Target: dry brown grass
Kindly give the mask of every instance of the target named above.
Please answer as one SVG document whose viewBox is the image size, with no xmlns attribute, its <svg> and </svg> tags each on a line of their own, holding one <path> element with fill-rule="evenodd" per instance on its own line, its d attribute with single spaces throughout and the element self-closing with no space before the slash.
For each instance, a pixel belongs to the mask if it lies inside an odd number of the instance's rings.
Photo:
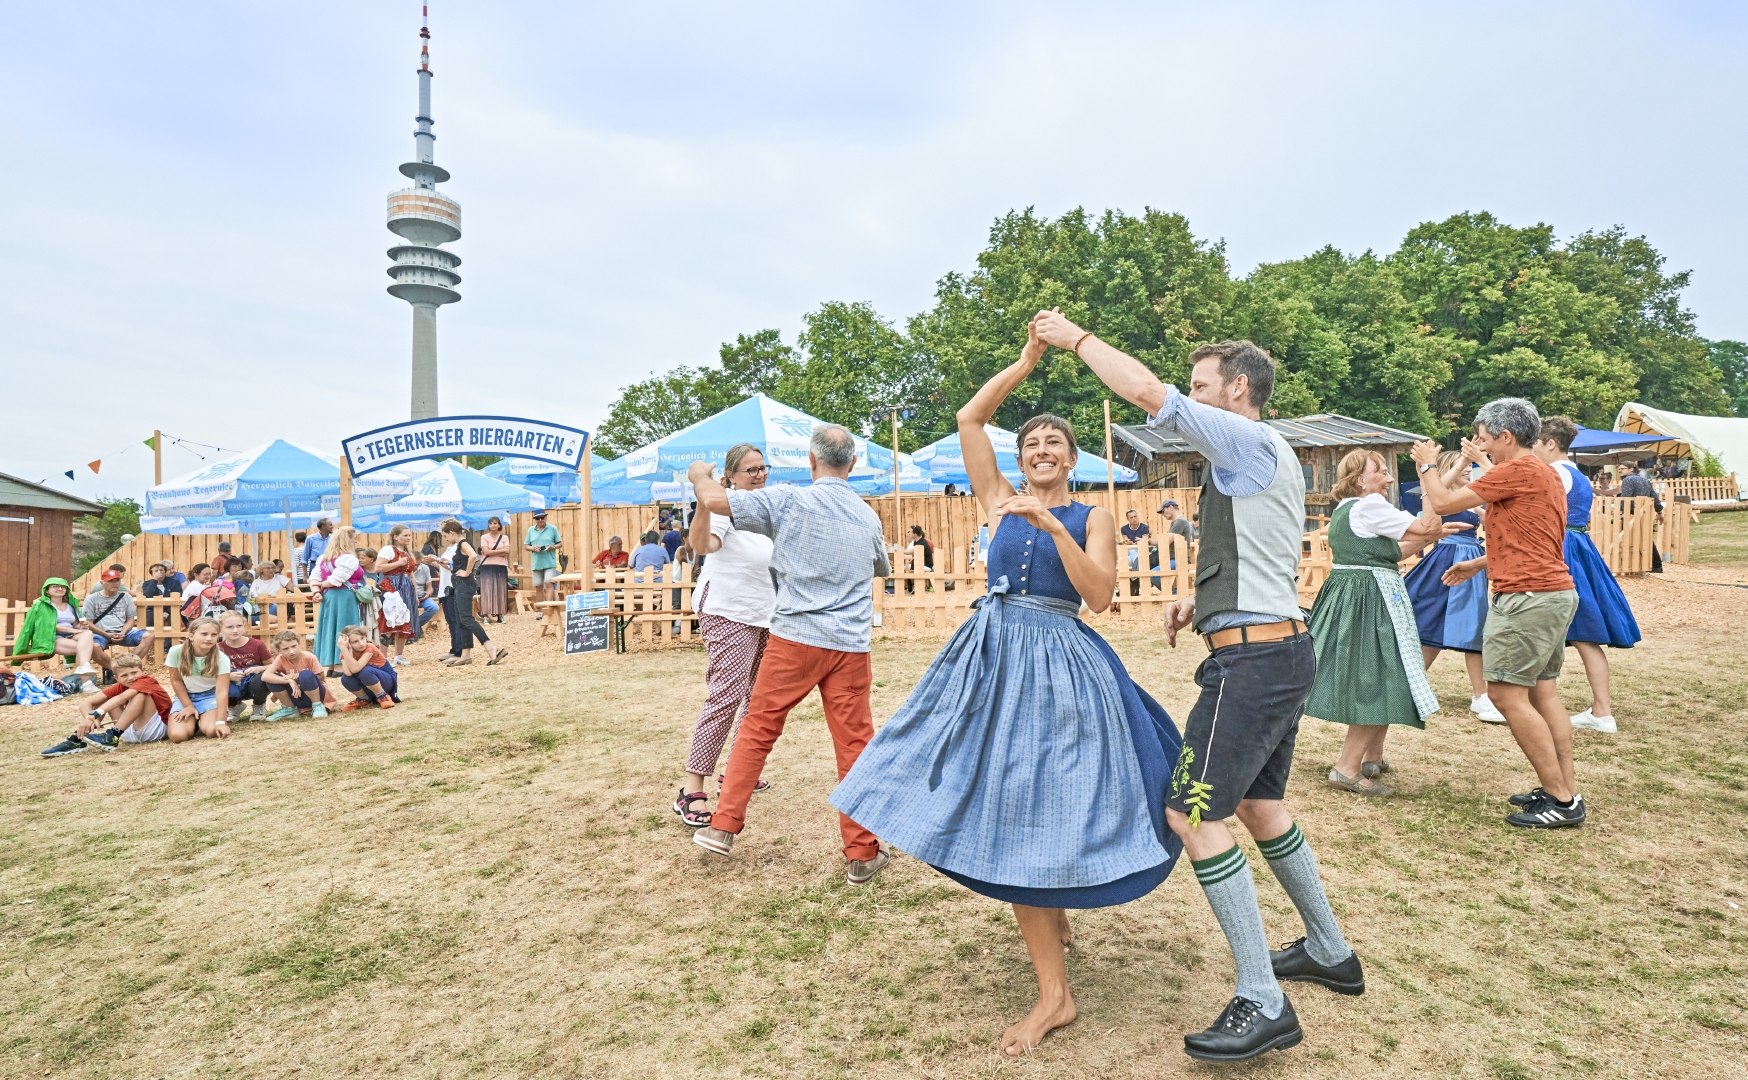
<svg viewBox="0 0 1748 1080">
<path fill-rule="evenodd" d="M 993 1039 L 1030 1004 L 1031 974 L 1007 911 L 903 857 L 867 890 L 846 888 L 829 808 L 830 751 L 815 701 L 797 711 L 731 861 L 702 855 L 669 810 L 702 681 L 700 651 L 564 658 L 525 627 L 508 628 L 516 654 L 503 669 L 436 670 L 423 648 L 400 711 L 241 728 L 232 740 L 31 760 L 74 724 L 74 705 L 0 709 L 0 1075 L 77 1077 L 1236 1076 L 1742 1076 L 1748 1067 L 1748 887 L 1743 862 L 1748 774 L 1742 727 L 1748 591 L 1696 583 L 1747 569 L 1709 566 L 1627 584 L 1646 614 L 1647 643 L 1616 658 L 1618 736 L 1580 733 L 1579 769 L 1593 817 L 1585 829 L 1536 835 L 1503 826 L 1504 796 L 1533 782 L 1505 730 L 1468 720 L 1459 664 L 1442 659 L 1434 683 L 1453 710 L 1390 744 L 1399 798 L 1364 802 L 1319 784 L 1341 732 L 1314 722 L 1302 734 L 1291 799 L 1319 855 L 1336 909 L 1369 968 L 1367 996 L 1347 1000 L 1310 987 L 1289 990 L 1308 1033 L 1302 1047 L 1232 1070 L 1196 1066 L 1180 1053 L 1181 1033 L 1208 1021 L 1230 991 L 1230 958 L 1191 874 L 1180 872 L 1144 901 L 1077 917 L 1078 947 L 1069 967 L 1082 1018 L 1021 1062 L 998 1061 Z M 1189 706 L 1193 650 L 1168 651 L 1150 625 L 1116 625 L 1107 632 L 1140 680 L 1177 714 Z M 882 640 L 875 654 L 877 718 L 895 709 L 939 642 Z M 1252 852 L 1271 934 L 1298 936 L 1290 905 Z M 1567 701 L 1587 705 L 1581 679 L 1566 680 Z"/>
</svg>

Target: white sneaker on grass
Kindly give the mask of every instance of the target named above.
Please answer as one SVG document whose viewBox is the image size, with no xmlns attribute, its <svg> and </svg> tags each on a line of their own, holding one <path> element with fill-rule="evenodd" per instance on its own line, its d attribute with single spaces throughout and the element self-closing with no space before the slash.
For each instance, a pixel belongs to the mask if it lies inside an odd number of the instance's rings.
<svg viewBox="0 0 1748 1080">
<path fill-rule="evenodd" d="M 239 722 L 242 718 L 242 711 L 243 707 L 241 703 L 233 703 L 229 705 L 227 713 L 227 720 L 232 723 Z"/>
<path fill-rule="evenodd" d="M 1573 728 L 1612 734 L 1617 732 L 1617 726 L 1613 716 L 1596 716 L 1591 709 L 1587 709 L 1570 717 Z"/>
<path fill-rule="evenodd" d="M 1470 709 L 1482 722 L 1499 724 L 1508 722 L 1504 716 L 1491 701 L 1488 695 L 1484 694 L 1477 697 L 1472 698 Z"/>
</svg>

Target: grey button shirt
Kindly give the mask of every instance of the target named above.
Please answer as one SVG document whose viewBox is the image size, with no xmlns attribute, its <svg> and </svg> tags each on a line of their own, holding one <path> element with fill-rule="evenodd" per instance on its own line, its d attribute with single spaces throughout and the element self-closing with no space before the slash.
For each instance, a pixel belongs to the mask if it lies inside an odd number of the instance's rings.
<svg viewBox="0 0 1748 1080">
<path fill-rule="evenodd" d="M 839 652 L 869 652 L 873 614 L 872 579 L 891 575 L 880 519 L 842 478 L 825 477 L 806 487 L 779 485 L 755 491 L 727 491 L 734 528 L 770 537 L 774 542 L 771 567 L 778 591 L 770 633 L 786 640 Z"/>
</svg>

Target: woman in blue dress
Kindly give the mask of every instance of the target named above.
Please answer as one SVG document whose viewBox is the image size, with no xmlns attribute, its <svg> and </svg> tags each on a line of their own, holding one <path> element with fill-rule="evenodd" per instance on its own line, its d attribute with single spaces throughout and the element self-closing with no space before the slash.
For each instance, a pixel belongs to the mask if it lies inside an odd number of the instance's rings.
<svg viewBox="0 0 1748 1080">
<path fill-rule="evenodd" d="M 1076 1016 L 1064 965 L 1071 938 L 1065 909 L 1111 906 L 1139 898 L 1163 882 L 1181 846 L 1164 822 L 1164 798 L 1181 739 L 1168 714 L 1132 681 L 1111 647 L 1078 617 L 1082 604 L 1101 612 L 1113 602 L 1117 561 L 1114 520 L 1106 510 L 1070 501 L 1067 488 L 1077 453 L 1070 424 L 1050 414 L 1029 419 L 1018 432 L 1018 456 L 1027 494 L 1018 494 L 1000 472 L 984 427 L 1006 396 L 1030 374 L 1046 347 L 1031 333 L 1020 360 L 989 381 L 956 416 L 971 486 L 996 526 L 987 561 L 989 591 L 931 665 L 901 709 L 876 735 L 831 798 L 840 812 L 979 894 L 1010 903 L 1036 972 L 1040 996 L 1030 1012 L 1001 1036 L 1003 1054 L 1020 1055 Z"/>
<path fill-rule="evenodd" d="M 1488 608 L 1488 584 L 1485 569 L 1459 581 L 1446 573 L 1458 564 L 1473 564 L 1485 557 L 1485 547 L 1474 531 L 1483 523 L 1480 509 L 1445 516 L 1442 523 L 1468 525 L 1470 530 L 1442 537 L 1403 578 L 1413 608 L 1425 667 L 1428 671 L 1443 649 L 1462 653 L 1472 693 L 1470 711 L 1483 721 L 1504 724 L 1505 719 L 1488 697 L 1481 656 L 1482 634 Z M 1472 463 L 1461 453 L 1449 450 L 1439 458 L 1438 469 L 1448 489 L 1455 491 L 1467 485 Z M 1381 768 L 1381 762 L 1366 762 L 1364 777 L 1373 778 Z"/>
<path fill-rule="evenodd" d="M 1577 425 L 1568 416 L 1545 417 L 1534 450 L 1538 457 L 1549 463 L 1560 477 L 1568 499 L 1563 554 L 1580 600 L 1565 640 L 1578 651 L 1593 698 L 1591 707 L 1571 717 L 1572 726 L 1610 734 L 1617 730 L 1612 708 L 1609 662 L 1603 646 L 1619 649 L 1632 648 L 1642 636 L 1625 595 L 1588 534 L 1594 499 L 1593 485 L 1567 456 L 1577 433 Z"/>
</svg>

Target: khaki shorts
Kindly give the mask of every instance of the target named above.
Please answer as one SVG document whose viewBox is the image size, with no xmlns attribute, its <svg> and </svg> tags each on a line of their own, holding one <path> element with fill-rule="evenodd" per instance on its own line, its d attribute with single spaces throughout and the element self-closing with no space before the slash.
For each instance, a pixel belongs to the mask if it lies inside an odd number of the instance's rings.
<svg viewBox="0 0 1748 1080">
<path fill-rule="evenodd" d="M 1567 631 L 1577 608 L 1578 601 L 1575 589 L 1552 592 L 1497 593 L 1491 597 L 1484 630 L 1482 651 L 1485 680 L 1489 682 L 1531 686 L 1540 681 L 1556 679 L 1561 671 Z"/>
</svg>

